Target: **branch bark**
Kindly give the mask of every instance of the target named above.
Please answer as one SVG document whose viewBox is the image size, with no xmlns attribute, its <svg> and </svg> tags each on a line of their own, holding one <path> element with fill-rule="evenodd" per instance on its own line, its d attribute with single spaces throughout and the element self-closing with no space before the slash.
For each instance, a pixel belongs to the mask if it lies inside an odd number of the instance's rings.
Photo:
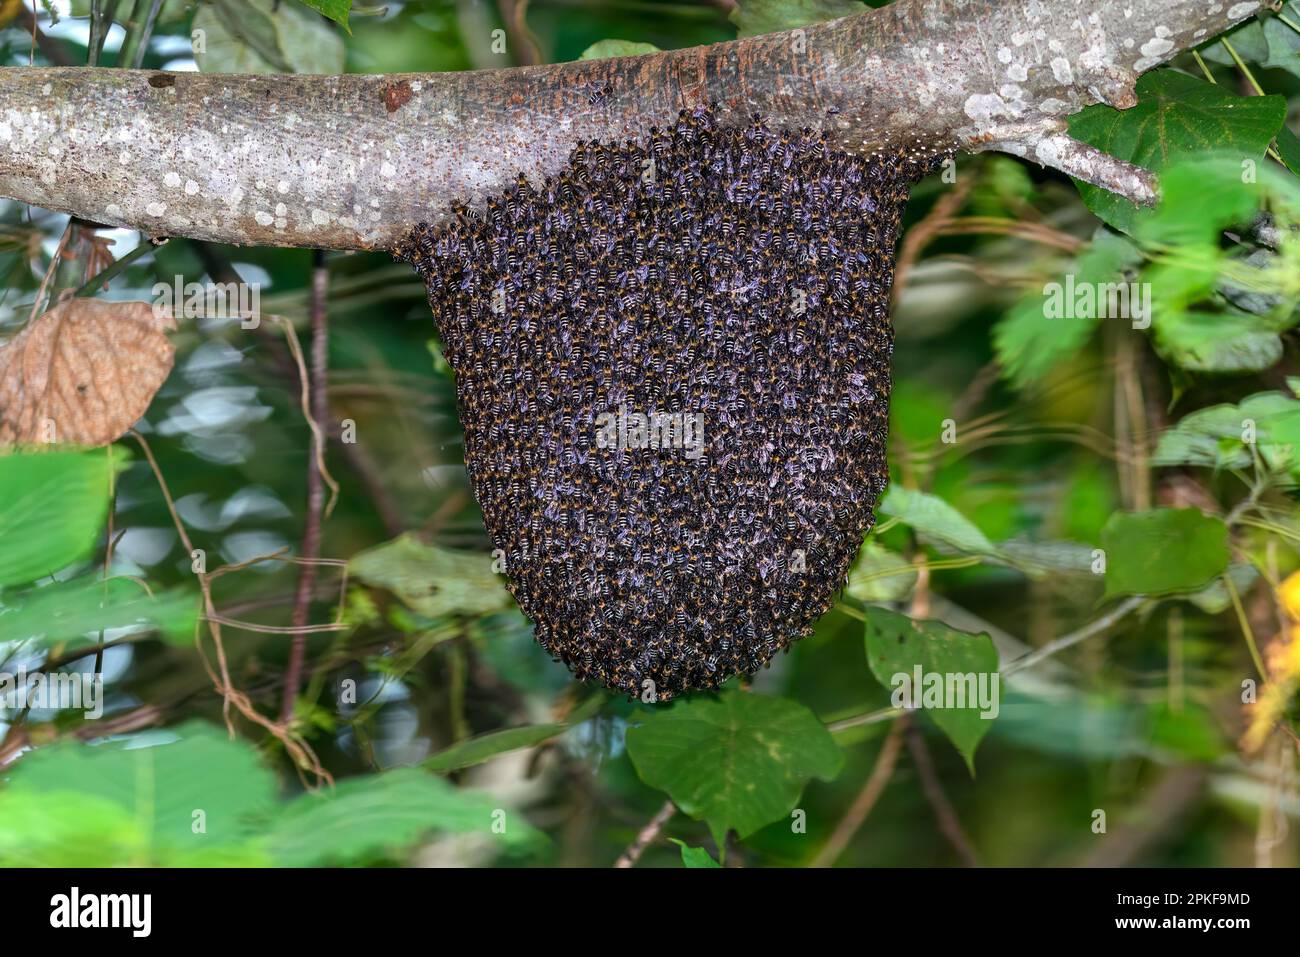
<svg viewBox="0 0 1300 957">
<path fill-rule="evenodd" d="M 511 184 L 520 171 L 536 181 L 561 169 L 578 140 L 639 138 L 673 120 L 680 109 L 713 103 L 744 118 L 757 111 L 773 126 L 826 128 L 841 149 L 862 152 L 911 150 L 930 155 L 993 149 L 1014 152 L 1144 202 L 1155 198 L 1152 174 L 1079 144 L 1064 134 L 1064 117 L 1093 102 L 1132 106 L 1136 76 L 1260 10 L 1259 0 L 898 0 L 885 8 L 798 30 L 646 56 L 461 73 L 372 76 L 246 76 L 65 68 L 0 70 L 0 196 L 147 233 L 235 243 L 346 249 L 391 248 L 416 222 L 440 222 L 454 200 L 475 203 Z"/>
</svg>

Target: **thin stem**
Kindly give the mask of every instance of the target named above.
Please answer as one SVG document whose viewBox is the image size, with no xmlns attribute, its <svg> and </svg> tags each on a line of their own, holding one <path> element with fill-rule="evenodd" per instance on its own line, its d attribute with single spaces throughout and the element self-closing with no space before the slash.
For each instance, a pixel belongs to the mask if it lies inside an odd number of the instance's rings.
<svg viewBox="0 0 1300 957">
<path fill-rule="evenodd" d="M 1219 39 L 1245 77 L 1257 96 L 1265 96 L 1264 91 L 1245 62 L 1244 62 L 1225 35 Z M 1276 161 L 1285 165 L 1274 146 L 1270 143 L 1268 154 Z"/>
<path fill-rule="evenodd" d="M 1229 574 L 1223 574 L 1223 580 L 1230 597 L 1241 630 L 1251 655 L 1254 664 L 1261 678 L 1267 680 L 1268 674 L 1257 646 L 1253 630 L 1246 615 L 1241 599 L 1236 587 Z"/>
<path fill-rule="evenodd" d="M 909 749 L 921 783 L 924 794 L 934 813 L 940 829 L 966 866 L 971 867 L 981 866 L 978 857 L 947 796 L 942 787 L 923 733 L 917 724 L 911 722 L 907 734 Z"/>
<path fill-rule="evenodd" d="M 148 0 L 149 6 L 144 19 L 133 32 L 130 51 L 124 48 L 120 56 L 126 59 L 118 61 L 133 69 L 139 69 L 147 52 L 152 33 L 162 5 L 163 0 Z"/>
<path fill-rule="evenodd" d="M 46 296 L 46 292 L 58 268 L 59 264 L 71 238 L 73 230 L 73 221 L 69 220 L 52 257 L 48 268 L 36 293 L 28 319 L 29 323 L 33 321 L 39 313 Z"/>
<path fill-rule="evenodd" d="M 20 27 L 29 29 L 35 49 L 38 47 L 50 64 L 57 66 L 76 66 L 60 42 L 48 36 L 38 28 L 37 2 L 32 0 L 32 10 L 28 11 L 25 6 L 20 5 L 16 17 L 16 22 Z M 34 48 L 29 58 L 34 62 Z"/>
<path fill-rule="evenodd" d="M 323 766 L 306 740 L 289 729 L 266 718 L 255 709 L 247 696 L 234 687 L 221 635 L 220 624 L 212 619 L 216 616 L 210 574 L 198 570 L 196 577 L 202 594 L 205 616 L 217 655 L 219 674 L 213 668 L 202 646 L 200 622 L 196 622 L 195 641 L 204 668 L 223 700 L 223 712 L 231 738 L 235 736 L 234 725 L 228 710 L 233 706 L 246 718 L 268 731 L 284 746 L 300 775 L 305 771 L 315 775 L 318 781 L 333 784 L 333 777 Z M 130 434 L 140 446 L 158 485 L 174 527 L 188 553 L 195 555 L 193 543 L 178 512 L 168 483 L 147 440 L 139 431 L 132 429 Z"/>
<path fill-rule="evenodd" d="M 1191 53 L 1209 83 L 1218 85 L 1207 65 L 1198 50 L 1193 49 Z"/>
<path fill-rule="evenodd" d="M 120 0 L 91 0 L 91 26 L 88 50 L 88 66 L 97 66 L 108 32 L 110 32 Z"/>
<path fill-rule="evenodd" d="M 657 839 L 666 825 L 676 813 L 676 807 L 670 799 L 663 806 L 642 829 L 616 862 L 614 866 L 621 869 L 633 867 L 649 845 Z"/>
<path fill-rule="evenodd" d="M 810 864 L 811 867 L 830 867 L 840 857 L 863 824 L 891 779 L 903 741 L 903 737 L 910 720 L 910 715 L 903 714 L 895 721 L 885 739 L 872 770 L 861 791 L 826 843 Z"/>
<path fill-rule="evenodd" d="M 1265 95 L 1262 88 L 1247 65 L 1242 59 L 1226 36 L 1220 38 L 1220 41 L 1243 74 L 1250 85 L 1254 90 L 1256 95 L 1261 96 Z"/>
<path fill-rule="evenodd" d="M 91 295 L 117 276 L 127 267 L 146 254 L 166 244 L 169 240 L 163 239 L 155 243 L 148 240 L 143 240 L 133 249 L 91 278 L 73 294 L 73 298 L 85 297 Z"/>
<path fill-rule="evenodd" d="M 324 452 L 322 434 L 313 429 L 307 476 L 307 517 L 301 548 L 302 566 L 292 618 L 293 637 L 286 672 L 280 722 L 288 724 L 292 718 L 305 667 L 306 646 L 311 597 L 315 585 L 316 569 L 315 562 L 320 556 L 321 523 L 324 506 L 324 489 L 323 472 L 318 463 Z M 312 291 L 310 306 L 312 337 L 311 413 L 316 422 L 329 422 L 327 382 L 328 360 L 328 328 L 327 317 L 328 273 L 323 250 L 313 252 Z"/>
<path fill-rule="evenodd" d="M 1131 613 L 1144 605 L 1148 599 L 1141 596 L 1133 596 L 1126 599 L 1109 612 L 1079 629 L 1053 641 L 1015 660 L 1002 670 L 1002 675 L 1006 677 L 1031 667 L 1067 648 L 1082 642 L 1088 638 L 1106 631 Z"/>
</svg>

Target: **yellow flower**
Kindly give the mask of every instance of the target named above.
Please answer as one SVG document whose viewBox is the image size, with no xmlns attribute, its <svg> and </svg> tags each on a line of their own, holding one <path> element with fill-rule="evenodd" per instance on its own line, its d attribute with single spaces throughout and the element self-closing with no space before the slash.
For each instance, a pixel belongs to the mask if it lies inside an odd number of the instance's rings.
<svg viewBox="0 0 1300 957">
<path fill-rule="evenodd" d="M 1289 576 L 1279 587 L 1277 597 L 1286 615 L 1296 624 L 1282 632 L 1267 650 L 1265 663 L 1268 673 L 1256 704 L 1247 707 L 1250 723 L 1241 743 L 1247 752 L 1256 751 L 1263 745 L 1284 715 L 1293 696 L 1300 687 L 1300 571 Z"/>
</svg>

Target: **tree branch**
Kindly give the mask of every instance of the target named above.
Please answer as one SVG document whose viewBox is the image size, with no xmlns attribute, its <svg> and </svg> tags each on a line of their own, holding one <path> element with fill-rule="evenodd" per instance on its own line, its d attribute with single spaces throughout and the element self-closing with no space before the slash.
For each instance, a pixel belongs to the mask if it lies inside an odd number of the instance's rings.
<svg viewBox="0 0 1300 957">
<path fill-rule="evenodd" d="M 658 838 L 664 828 L 678 810 L 670 799 L 661 808 L 647 824 L 638 832 L 637 836 L 618 859 L 614 866 L 621 869 L 634 867 L 648 846 Z"/>
<path fill-rule="evenodd" d="M 680 109 L 713 103 L 746 119 L 757 111 L 773 126 L 826 128 L 841 149 L 861 152 L 911 150 L 934 156 L 960 150 L 1008 149 L 1143 202 L 1155 195 L 1150 174 L 1068 140 L 1063 117 L 1098 100 L 1121 108 L 1132 105 L 1137 75 L 1260 10 L 1259 0 L 899 0 L 884 8 L 799 30 L 644 56 L 462 73 L 373 76 L 242 76 L 122 70 L 6 68 L 0 71 L 0 196 L 147 233 L 237 243 L 352 249 L 393 247 L 416 222 L 440 222 L 455 199 L 472 203 L 503 190 L 521 171 L 536 180 L 559 171 L 578 139 L 636 139 L 673 120 Z"/>
</svg>

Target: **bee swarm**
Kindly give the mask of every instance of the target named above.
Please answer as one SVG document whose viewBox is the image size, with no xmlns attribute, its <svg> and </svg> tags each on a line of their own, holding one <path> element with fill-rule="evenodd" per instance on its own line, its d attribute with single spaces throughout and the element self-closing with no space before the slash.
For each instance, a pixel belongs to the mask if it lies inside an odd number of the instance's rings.
<svg viewBox="0 0 1300 957">
<path fill-rule="evenodd" d="M 888 310 L 896 237 L 909 186 L 934 160 L 907 151 L 866 157 L 835 151 L 821 133 L 771 131 L 760 121 L 723 127 L 712 111 L 697 109 L 640 144 L 581 143 L 562 172 L 537 189 L 524 180 L 480 213 L 460 205 L 448 225 L 418 227 L 394 253 L 420 272 L 455 377 L 469 473 L 491 540 L 502 551 L 512 592 L 544 648 L 582 679 L 660 701 L 755 671 L 813 627 L 841 590 L 887 480 L 886 449 L 892 335 Z M 698 424 L 698 447 L 668 439 L 637 441 L 657 413 Z"/>
</svg>

